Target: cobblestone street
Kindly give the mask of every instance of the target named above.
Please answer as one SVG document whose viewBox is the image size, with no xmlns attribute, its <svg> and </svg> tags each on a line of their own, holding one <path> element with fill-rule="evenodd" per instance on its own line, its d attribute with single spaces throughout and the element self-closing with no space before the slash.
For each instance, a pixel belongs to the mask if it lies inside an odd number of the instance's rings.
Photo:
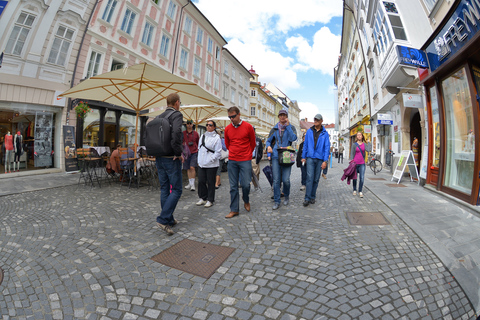
<svg viewBox="0 0 480 320">
<path fill-rule="evenodd" d="M 217 191 L 215 205 L 209 209 L 195 205 L 198 193 L 184 190 L 175 214 L 179 224 L 174 227 L 175 234 L 170 237 L 156 226 L 155 218 L 159 213 L 160 192 L 143 187 L 137 190 L 116 184 L 93 189 L 73 185 L 0 197 L 0 266 L 4 271 L 4 279 L 0 286 L 0 315 L 7 319 L 475 319 L 475 312 L 463 289 L 442 262 L 412 229 L 369 189 L 371 172 L 366 173 L 364 199 L 352 195 L 351 186 L 341 181 L 342 167 L 334 165 L 327 178 L 320 181 L 316 204 L 302 207 L 304 192 L 300 191 L 300 169 L 293 167 L 290 204 L 272 212 L 271 189 L 262 172 L 260 181 L 263 191 L 251 192 L 251 212 L 246 212 L 242 206 L 238 217 L 225 220 L 230 200 L 227 174 L 222 172 L 222 186 Z M 232 247 L 234 251 L 210 279 L 204 279 L 154 262 L 151 258 L 185 238 L 211 244 Z M 346 212 L 381 212 L 392 225 L 376 226 L 352 226 L 346 216 Z"/>
</svg>

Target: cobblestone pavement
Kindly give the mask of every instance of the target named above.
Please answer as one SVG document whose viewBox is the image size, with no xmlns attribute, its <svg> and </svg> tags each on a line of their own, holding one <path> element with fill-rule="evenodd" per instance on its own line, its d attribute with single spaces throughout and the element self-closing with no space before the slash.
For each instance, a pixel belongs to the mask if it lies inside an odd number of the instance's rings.
<svg viewBox="0 0 480 320">
<path fill-rule="evenodd" d="M 216 203 L 211 209 L 196 206 L 196 192 L 184 191 L 175 214 L 179 222 L 170 238 L 154 224 L 159 211 L 159 192 L 143 188 L 138 190 L 114 185 L 97 189 L 69 186 L 0 197 L 0 266 L 4 271 L 4 279 L 0 287 L 0 315 L 5 319 L 475 319 L 474 311 L 463 290 L 444 265 L 412 229 L 371 192 L 366 192 L 363 199 L 352 196 L 351 187 L 340 181 L 341 167 L 329 169 L 328 179 L 321 179 L 316 204 L 303 208 L 303 192 L 300 191 L 299 168 L 292 169 L 292 183 L 290 204 L 272 212 L 271 190 L 262 172 L 261 185 L 264 191 L 251 193 L 251 213 L 242 209 L 239 216 L 232 219 L 223 218 L 229 211 L 228 176 L 222 175 L 223 185 L 217 190 Z M 185 238 L 236 249 L 209 280 L 179 271 L 152 261 L 151 257 Z M 392 223 L 386 226 L 351 226 L 346 217 L 346 212 L 380 212 Z"/>
</svg>

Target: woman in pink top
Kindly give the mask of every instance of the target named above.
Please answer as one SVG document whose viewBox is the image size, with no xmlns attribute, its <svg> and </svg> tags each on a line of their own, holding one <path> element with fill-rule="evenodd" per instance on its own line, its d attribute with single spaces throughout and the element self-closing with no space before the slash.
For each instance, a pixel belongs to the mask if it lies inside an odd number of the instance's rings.
<svg viewBox="0 0 480 320">
<path fill-rule="evenodd" d="M 365 152 L 371 152 L 371 145 L 368 141 L 367 143 L 362 132 L 357 132 L 356 138 L 356 142 L 352 145 L 350 155 L 350 159 L 356 163 L 357 177 L 358 178 L 353 180 L 353 195 L 356 196 L 358 191 L 356 190 L 357 184 L 357 180 L 359 178 L 359 190 L 358 188 L 360 198 L 363 198 L 363 193 L 362 191 L 364 182 L 365 168 L 366 167 L 365 162 Z"/>
</svg>

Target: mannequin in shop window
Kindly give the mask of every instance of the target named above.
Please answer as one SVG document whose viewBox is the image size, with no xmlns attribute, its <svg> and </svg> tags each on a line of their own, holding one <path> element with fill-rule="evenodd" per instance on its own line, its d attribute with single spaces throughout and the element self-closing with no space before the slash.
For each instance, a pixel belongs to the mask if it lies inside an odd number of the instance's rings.
<svg viewBox="0 0 480 320">
<path fill-rule="evenodd" d="M 4 140 L 5 142 L 5 173 L 11 173 L 11 154 L 12 154 L 14 150 L 13 141 L 13 137 L 10 132 L 9 130 L 6 135 Z"/>
<path fill-rule="evenodd" d="M 20 158 L 23 153 L 23 147 L 22 149 L 23 141 L 23 136 L 22 136 L 20 131 L 18 131 L 15 136 L 14 139 L 14 158 L 13 169 L 14 173 L 16 169 L 17 172 L 19 172 L 20 166 Z"/>
</svg>

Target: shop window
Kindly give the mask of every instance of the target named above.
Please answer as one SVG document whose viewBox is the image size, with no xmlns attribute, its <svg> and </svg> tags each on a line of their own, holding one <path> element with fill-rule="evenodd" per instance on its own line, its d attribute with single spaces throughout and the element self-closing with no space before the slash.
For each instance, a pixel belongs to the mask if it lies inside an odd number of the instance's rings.
<svg viewBox="0 0 480 320">
<path fill-rule="evenodd" d="M 120 144 L 124 147 L 128 147 L 129 145 L 133 145 L 135 142 L 135 131 L 136 115 L 122 114 L 120 122 L 120 131 L 119 144 Z M 140 141 L 140 130 L 138 130 L 137 133 L 137 145 Z"/>
<path fill-rule="evenodd" d="M 458 71 L 448 78 L 442 81 L 442 85 L 445 111 L 445 122 L 446 144 L 444 185 L 464 193 L 470 195 L 472 187 L 474 174 L 475 148 L 474 125 L 474 116 L 468 80 L 466 74 L 466 70 L 463 68 Z"/>
<path fill-rule="evenodd" d="M 437 92 L 435 87 L 431 87 L 429 90 L 430 94 L 431 107 L 432 113 L 433 142 L 434 142 L 433 158 L 432 165 L 437 168 L 439 167 L 440 157 L 440 125 L 439 112 Z"/>
<path fill-rule="evenodd" d="M 112 151 L 115 146 L 116 123 L 116 112 L 114 111 L 107 111 L 105 115 L 104 124 L 104 146 L 108 146 Z"/>
<path fill-rule="evenodd" d="M 94 147 L 100 146 L 98 140 L 99 134 L 100 117 L 100 113 L 98 109 L 92 109 L 92 112 L 88 113 L 84 120 L 83 131 L 83 148 Z"/>
</svg>

